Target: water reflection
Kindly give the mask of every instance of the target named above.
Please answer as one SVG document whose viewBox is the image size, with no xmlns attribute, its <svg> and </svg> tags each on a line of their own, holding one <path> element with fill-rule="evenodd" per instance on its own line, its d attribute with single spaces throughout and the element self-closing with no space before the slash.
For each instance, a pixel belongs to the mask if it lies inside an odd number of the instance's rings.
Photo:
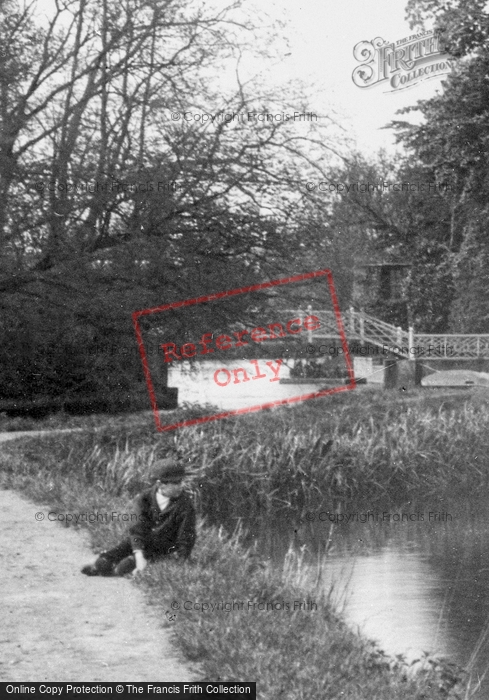
<svg viewBox="0 0 489 700">
<path fill-rule="evenodd" d="M 264 375 L 257 381 L 253 381 L 256 377 L 256 366 L 249 360 L 233 360 L 225 363 L 215 360 L 202 362 L 190 369 L 189 362 L 170 366 L 169 370 L 168 385 L 179 389 L 179 404 L 187 402 L 202 404 L 209 403 L 225 410 L 232 410 L 314 393 L 324 386 L 324 380 L 313 381 L 309 384 L 282 384 L 276 380 L 273 372 L 266 364 L 267 360 L 257 360 L 260 373 Z M 239 367 L 246 371 L 248 380 L 244 382 L 245 376 L 241 371 L 238 376 L 239 382 L 235 384 L 233 379 L 227 384 L 226 371 L 230 373 Z M 290 369 L 283 360 L 278 372 L 279 379 L 289 379 Z M 215 372 L 224 369 L 216 378 L 224 387 L 215 382 Z M 344 385 L 344 380 L 338 379 L 338 386 Z M 274 367 L 277 372 L 277 360 L 274 360 Z"/>
<path fill-rule="evenodd" d="M 243 522 L 264 555 L 282 563 L 290 545 L 307 548 L 312 564 L 325 557 L 325 586 L 335 582 L 338 592 L 347 589 L 345 614 L 350 623 L 378 642 L 386 652 L 393 655 L 402 654 L 411 659 L 428 652 L 445 656 L 465 667 L 470 666 L 475 679 L 485 673 L 489 660 L 489 642 L 487 632 L 489 620 L 489 504 L 471 497 L 463 501 L 452 502 L 441 499 L 427 503 L 410 503 L 394 511 L 388 506 L 366 504 L 326 506 L 317 510 L 315 518 L 308 520 L 306 513 L 282 519 Z M 259 380 L 219 387 L 212 377 L 219 364 L 209 362 L 199 368 L 200 375 L 184 373 L 183 365 L 171 368 L 169 384 L 179 387 L 181 401 L 214 403 L 227 410 L 316 391 L 318 387 L 313 385 L 292 386 L 270 381 L 271 375 Z M 318 512 L 364 513 L 372 510 L 380 515 L 376 521 L 341 523 L 318 519 Z M 415 515 L 400 522 L 383 518 L 383 513 Z M 487 680 L 475 698 L 489 698 L 489 684 Z M 230 371 L 243 364 L 243 360 L 225 364 Z M 452 518 L 431 517 L 430 513 L 449 514 Z M 288 376 L 288 369 L 283 365 L 280 376 Z M 223 522 L 232 530 L 236 522 Z"/>
<path fill-rule="evenodd" d="M 395 512 L 424 513 L 424 520 L 397 522 L 355 522 L 339 525 L 300 518 L 263 523 L 255 530 L 262 552 L 278 561 L 282 560 L 291 542 L 296 547 L 306 547 L 311 564 L 325 557 L 325 586 L 334 583 L 340 600 L 344 593 L 345 615 L 350 624 L 374 640 L 390 655 L 404 654 L 410 661 L 426 652 L 444 656 L 464 667 L 471 666 L 475 681 L 485 673 L 489 662 L 489 641 L 487 632 L 489 620 L 489 504 L 471 499 L 461 503 L 410 504 Z M 489 680 L 474 697 L 489 698 Z M 430 513 L 450 513 L 452 519 L 442 520 L 428 517 Z M 377 512 L 394 512 L 381 507 Z M 477 659 L 472 658 L 479 645 Z"/>
<path fill-rule="evenodd" d="M 432 540 L 429 548 L 424 549 L 421 542 L 414 551 L 398 541 L 384 547 L 377 553 L 347 557 L 337 554 L 330 556 L 326 570 L 326 581 L 339 583 L 349 577 L 349 593 L 345 613 L 350 623 L 356 625 L 369 637 L 376 640 L 388 654 L 403 654 L 410 660 L 417 658 L 425 651 L 448 657 L 465 667 L 469 665 L 479 642 L 486 632 L 489 612 L 489 601 L 487 572 L 481 571 L 481 554 L 476 547 L 462 551 L 452 546 L 446 549 L 443 536 L 439 542 L 439 551 L 433 556 L 436 540 Z M 475 675 L 482 675 L 486 671 L 489 648 L 486 638 L 481 647 L 474 666 Z M 484 691 L 479 697 L 487 697 L 489 687 L 486 683 Z M 484 563 L 489 563 L 486 553 Z M 347 559 L 350 570 L 345 565 Z"/>
<path fill-rule="evenodd" d="M 334 555 L 329 558 L 325 579 L 327 585 L 333 582 L 341 587 L 341 583 L 348 581 L 348 592 L 344 611 L 349 622 L 371 639 L 375 639 L 388 654 L 394 655 L 402 653 L 410 660 L 418 658 L 422 652 L 436 650 L 444 654 L 450 653 L 442 640 L 437 639 L 440 616 L 440 610 L 437 602 L 444 594 L 443 585 L 427 559 L 417 552 L 401 552 L 395 547 L 386 547 L 380 554 L 358 555 L 345 560 L 342 556 Z"/>
</svg>

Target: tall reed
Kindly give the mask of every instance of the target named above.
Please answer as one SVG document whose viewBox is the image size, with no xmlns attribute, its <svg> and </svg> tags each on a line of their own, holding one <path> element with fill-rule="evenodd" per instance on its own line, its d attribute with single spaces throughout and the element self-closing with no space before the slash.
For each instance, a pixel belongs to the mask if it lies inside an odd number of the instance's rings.
<svg viewBox="0 0 489 700">
<path fill-rule="evenodd" d="M 388 502 L 393 506 L 421 497 L 483 493 L 488 490 L 489 468 L 489 408 L 461 401 L 453 405 L 431 405 L 422 397 L 412 403 L 391 401 L 385 396 L 374 397 L 350 393 L 302 404 L 185 428 L 170 434 L 157 434 L 152 426 L 108 429 L 99 433 L 79 433 L 31 441 L 28 447 L 34 458 L 29 464 L 42 460 L 48 481 L 65 475 L 114 495 L 133 495 L 148 482 L 154 461 L 177 449 L 183 458 L 189 475 L 188 482 L 202 511 L 217 523 L 229 517 L 276 513 L 281 510 L 300 512 L 306 508 L 326 502 L 340 503 L 357 499 L 368 499 L 369 503 Z M 331 449 L 323 457 L 317 443 L 333 442 Z M 39 459 L 45 449 L 49 451 L 49 462 Z"/>
</svg>

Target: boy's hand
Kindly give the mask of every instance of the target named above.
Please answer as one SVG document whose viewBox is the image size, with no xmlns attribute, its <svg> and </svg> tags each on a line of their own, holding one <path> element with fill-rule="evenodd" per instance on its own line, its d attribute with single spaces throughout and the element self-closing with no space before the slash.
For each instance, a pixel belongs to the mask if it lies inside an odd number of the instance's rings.
<svg viewBox="0 0 489 700">
<path fill-rule="evenodd" d="M 133 576 L 137 575 L 138 572 L 142 572 L 146 567 L 147 565 L 147 561 L 142 551 L 138 550 L 134 552 L 135 559 L 136 561 L 136 568 L 134 569 Z"/>
</svg>

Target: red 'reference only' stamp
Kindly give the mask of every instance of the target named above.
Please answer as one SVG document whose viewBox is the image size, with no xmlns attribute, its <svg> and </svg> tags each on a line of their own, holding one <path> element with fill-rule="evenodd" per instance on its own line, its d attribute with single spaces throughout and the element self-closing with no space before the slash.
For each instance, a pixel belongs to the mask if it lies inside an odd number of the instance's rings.
<svg viewBox="0 0 489 700">
<path fill-rule="evenodd" d="M 332 275 L 328 268 L 311 272 L 167 304 L 133 312 L 132 317 L 148 391 L 157 431 L 162 432 L 271 408 L 350 390 L 356 387 L 353 369 Z M 340 340 L 349 380 L 345 385 L 322 389 L 318 391 L 239 408 L 168 424 L 162 424 L 154 384 L 140 322 L 140 318 L 205 304 L 242 295 L 287 285 L 300 283 L 320 277 L 325 278 Z M 303 319 L 293 318 L 285 322 L 274 322 L 258 326 L 250 330 L 244 329 L 220 334 L 214 339 L 214 333 L 206 332 L 197 341 L 181 343 L 168 339 L 158 344 L 162 351 L 161 361 L 168 365 L 199 356 L 241 347 L 248 345 L 250 339 L 255 343 L 259 343 L 318 330 L 320 326 L 318 316 L 310 315 Z M 227 386 L 231 380 L 231 373 L 228 369 L 220 368 L 214 374 L 214 382 L 219 386 Z M 279 381 L 278 373 L 283 359 L 277 359 L 275 367 L 272 362 L 266 363 L 275 377 L 269 381 Z M 251 360 L 258 376 L 259 369 L 257 360 Z M 234 370 L 235 383 L 238 383 L 236 373 L 244 370 Z"/>
</svg>

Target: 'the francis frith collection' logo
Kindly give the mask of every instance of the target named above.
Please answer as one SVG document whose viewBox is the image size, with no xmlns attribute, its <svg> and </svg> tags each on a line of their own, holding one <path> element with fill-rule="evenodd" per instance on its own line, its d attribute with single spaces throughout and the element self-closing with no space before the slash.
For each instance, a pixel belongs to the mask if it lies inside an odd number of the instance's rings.
<svg viewBox="0 0 489 700">
<path fill-rule="evenodd" d="M 428 31 L 401 39 L 393 43 L 378 37 L 370 41 L 362 41 L 355 45 L 353 52 L 354 58 L 361 63 L 352 73 L 352 79 L 356 86 L 362 88 L 368 88 L 389 81 L 390 89 L 386 92 L 391 92 L 411 87 L 424 80 L 437 77 L 451 72 L 455 61 L 445 53 L 438 34 L 432 31 Z"/>
</svg>

